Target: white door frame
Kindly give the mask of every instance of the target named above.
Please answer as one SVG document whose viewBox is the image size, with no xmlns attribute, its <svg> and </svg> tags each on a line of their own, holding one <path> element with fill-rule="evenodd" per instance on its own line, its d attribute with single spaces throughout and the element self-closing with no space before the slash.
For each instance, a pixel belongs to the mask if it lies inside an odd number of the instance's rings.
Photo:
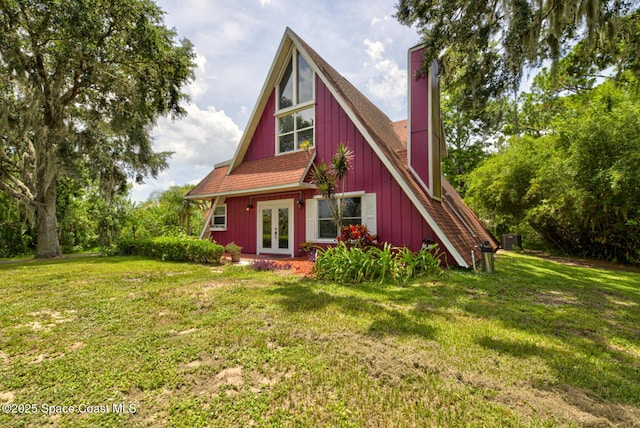
<svg viewBox="0 0 640 428">
<path fill-rule="evenodd" d="M 257 228 L 256 244 L 257 254 L 280 254 L 294 256 L 294 207 L 294 199 L 283 199 L 279 200 L 258 201 L 256 218 Z M 277 248 L 277 238 L 272 238 L 272 246 L 276 243 L 276 248 L 263 248 L 262 243 L 263 232 L 262 211 L 264 208 L 276 210 L 272 214 L 272 237 L 275 233 L 279 233 L 277 223 L 278 220 L 277 209 L 286 207 L 289 211 L 288 222 L 288 248 L 284 249 Z"/>
</svg>

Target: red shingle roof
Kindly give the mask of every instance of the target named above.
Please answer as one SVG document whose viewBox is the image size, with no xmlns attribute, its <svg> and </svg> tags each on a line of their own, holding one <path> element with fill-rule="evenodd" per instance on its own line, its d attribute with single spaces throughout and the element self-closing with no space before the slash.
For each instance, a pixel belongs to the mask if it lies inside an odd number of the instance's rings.
<svg viewBox="0 0 640 428">
<path fill-rule="evenodd" d="M 187 194 L 187 198 L 211 198 L 218 195 L 227 194 L 251 193 L 271 188 L 280 188 L 301 186 L 314 158 L 314 152 L 299 151 L 242 163 L 228 175 L 228 164 L 217 168 L 210 173 L 193 189 Z"/>
</svg>

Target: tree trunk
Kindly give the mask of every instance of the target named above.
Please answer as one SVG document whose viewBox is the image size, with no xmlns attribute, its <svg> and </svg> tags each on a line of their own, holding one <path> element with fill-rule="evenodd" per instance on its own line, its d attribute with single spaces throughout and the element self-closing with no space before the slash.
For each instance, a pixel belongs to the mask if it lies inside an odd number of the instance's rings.
<svg viewBox="0 0 640 428">
<path fill-rule="evenodd" d="M 62 256 L 61 255 L 57 231 L 56 204 L 57 194 L 56 183 L 54 179 L 47 189 L 42 192 L 41 203 L 36 206 L 37 248 L 36 253 L 36 258 L 50 258 Z"/>
</svg>

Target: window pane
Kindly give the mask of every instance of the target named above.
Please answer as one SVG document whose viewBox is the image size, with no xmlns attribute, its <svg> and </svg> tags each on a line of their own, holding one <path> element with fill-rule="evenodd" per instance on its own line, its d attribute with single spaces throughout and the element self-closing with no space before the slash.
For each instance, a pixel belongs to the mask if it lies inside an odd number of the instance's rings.
<svg viewBox="0 0 640 428">
<path fill-rule="evenodd" d="M 262 234 L 263 232 L 262 241 L 262 248 L 271 248 L 272 238 L 272 209 L 262 209 Z"/>
<path fill-rule="evenodd" d="M 332 220 L 319 220 L 319 237 L 326 239 L 335 239 L 337 236 L 337 229 L 335 225 Z"/>
<path fill-rule="evenodd" d="M 225 224 L 225 217 L 223 216 L 215 216 L 214 219 L 213 224 L 217 226 L 224 226 Z"/>
<path fill-rule="evenodd" d="M 278 133 L 281 134 L 289 133 L 294 131 L 294 114 L 290 115 L 279 118 L 279 129 Z"/>
<path fill-rule="evenodd" d="M 311 69 L 302 56 L 303 55 L 298 54 L 298 103 L 303 103 L 312 100 L 313 92 L 313 73 Z"/>
<path fill-rule="evenodd" d="M 343 217 L 348 218 L 361 218 L 361 198 L 344 198 L 343 203 Z"/>
<path fill-rule="evenodd" d="M 224 216 L 226 213 L 226 207 L 224 206 L 217 206 L 214 212 L 215 217 L 220 215 Z"/>
<path fill-rule="evenodd" d="M 315 115 L 315 108 L 306 109 L 301 111 L 296 114 L 296 129 L 299 130 L 307 128 L 313 127 L 314 123 Z"/>
<path fill-rule="evenodd" d="M 279 225 L 278 246 L 279 249 L 285 249 L 289 248 L 289 239 L 288 235 L 289 227 L 289 208 L 279 208 L 278 211 L 278 221 Z"/>
<path fill-rule="evenodd" d="M 279 148 L 279 152 L 282 153 L 294 150 L 294 134 L 288 134 L 280 137 L 279 144 L 280 142 Z"/>
<path fill-rule="evenodd" d="M 318 201 L 318 206 L 319 218 L 327 219 L 331 219 L 332 217 L 332 207 L 329 201 L 330 200 L 322 199 Z"/>
<path fill-rule="evenodd" d="M 279 85 L 279 92 L 280 96 L 278 109 L 282 109 L 293 105 L 293 85 L 292 66 L 292 62 L 290 61 L 283 75 Z"/>
<path fill-rule="evenodd" d="M 302 131 L 298 133 L 298 146 L 299 146 L 304 142 L 308 140 L 311 146 L 315 145 L 314 144 L 313 137 L 313 129 L 307 129 L 309 130 Z"/>
</svg>

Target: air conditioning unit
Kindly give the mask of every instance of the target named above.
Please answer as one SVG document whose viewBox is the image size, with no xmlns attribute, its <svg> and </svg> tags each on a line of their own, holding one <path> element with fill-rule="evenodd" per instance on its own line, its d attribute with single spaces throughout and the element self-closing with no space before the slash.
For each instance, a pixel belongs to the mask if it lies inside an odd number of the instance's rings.
<svg viewBox="0 0 640 428">
<path fill-rule="evenodd" d="M 522 248 L 522 236 L 519 234 L 502 234 L 502 248 L 506 250 L 512 250 L 517 248 L 520 249 Z"/>
</svg>

